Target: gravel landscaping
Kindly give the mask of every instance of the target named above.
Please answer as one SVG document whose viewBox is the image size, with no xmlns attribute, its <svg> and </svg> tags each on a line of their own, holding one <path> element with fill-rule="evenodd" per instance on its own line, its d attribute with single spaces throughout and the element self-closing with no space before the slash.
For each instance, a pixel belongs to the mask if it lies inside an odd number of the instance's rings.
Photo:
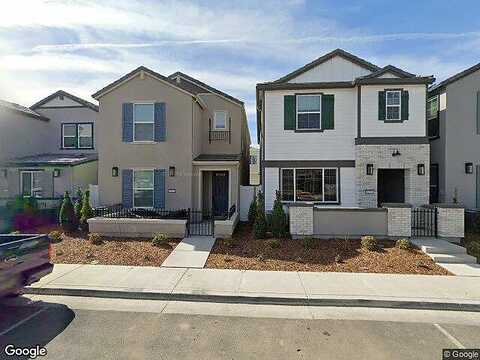
<svg viewBox="0 0 480 360">
<path fill-rule="evenodd" d="M 378 240 L 379 248 L 373 252 L 361 248 L 360 240 L 347 240 L 342 239 L 322 240 L 313 240 L 311 246 L 307 248 L 302 240 L 284 239 L 273 239 L 257 240 L 253 238 L 250 225 L 240 223 L 235 233 L 231 239 L 217 239 L 205 267 L 210 268 L 253 270 L 350 272 L 411 274 L 438 275 L 453 275 L 445 269 L 435 264 L 428 256 L 417 249 L 403 250 L 395 247 L 395 242 L 386 240 Z"/>
</svg>

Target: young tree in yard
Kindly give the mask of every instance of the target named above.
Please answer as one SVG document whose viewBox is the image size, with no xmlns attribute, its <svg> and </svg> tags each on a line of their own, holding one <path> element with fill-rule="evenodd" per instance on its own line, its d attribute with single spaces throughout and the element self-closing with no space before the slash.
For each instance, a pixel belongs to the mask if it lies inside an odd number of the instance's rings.
<svg viewBox="0 0 480 360">
<path fill-rule="evenodd" d="M 259 190 L 257 197 L 257 208 L 255 220 L 253 229 L 254 231 L 254 237 L 257 239 L 264 239 L 266 236 L 267 228 L 265 212 L 264 205 L 264 200 L 263 195 Z"/>
<path fill-rule="evenodd" d="M 256 216 L 257 208 L 257 197 L 255 193 L 252 201 L 253 202 L 251 202 L 248 214 L 248 220 L 250 224 L 254 224 Z"/>
<path fill-rule="evenodd" d="M 280 192 L 276 190 L 276 197 L 273 208 L 272 221 L 272 228 L 271 230 L 274 237 L 278 238 L 282 238 L 286 236 L 287 228 L 286 219 L 286 215 L 283 209 L 283 205 L 282 205 Z"/>
<path fill-rule="evenodd" d="M 83 194 L 81 189 L 79 188 L 77 191 L 77 199 L 76 199 L 74 208 L 77 219 L 80 219 L 81 217 L 81 211 L 83 203 Z"/>
<path fill-rule="evenodd" d="M 59 221 L 62 228 L 66 231 L 75 231 L 78 227 L 78 220 L 75 215 L 74 208 L 68 191 L 66 191 L 64 197 L 60 210 L 59 217 Z"/>
<path fill-rule="evenodd" d="M 83 197 L 81 212 L 80 223 L 83 229 L 88 230 L 88 224 L 87 220 L 93 217 L 94 216 L 94 212 L 90 205 L 89 196 L 89 192 L 88 190 L 84 192 Z"/>
</svg>

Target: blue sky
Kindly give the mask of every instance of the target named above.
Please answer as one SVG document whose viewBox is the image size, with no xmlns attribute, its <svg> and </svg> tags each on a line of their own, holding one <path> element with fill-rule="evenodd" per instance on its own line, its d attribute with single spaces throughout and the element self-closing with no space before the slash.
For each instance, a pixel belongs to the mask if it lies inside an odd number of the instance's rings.
<svg viewBox="0 0 480 360">
<path fill-rule="evenodd" d="M 165 75 L 180 70 L 245 101 L 252 139 L 256 143 L 255 116 L 255 83 L 276 79 L 333 49 L 340 47 L 380 66 L 391 64 L 417 74 L 432 75 L 441 80 L 480 61 L 480 3 L 476 1 L 405 1 L 393 3 L 378 0 L 370 1 L 307 0 L 261 1 L 203 1 L 67 0 L 63 1 L 18 0 L 3 1 L 0 16 L 0 98 L 28 106 L 58 89 L 63 89 L 89 100 L 92 93 L 141 64 Z"/>
</svg>

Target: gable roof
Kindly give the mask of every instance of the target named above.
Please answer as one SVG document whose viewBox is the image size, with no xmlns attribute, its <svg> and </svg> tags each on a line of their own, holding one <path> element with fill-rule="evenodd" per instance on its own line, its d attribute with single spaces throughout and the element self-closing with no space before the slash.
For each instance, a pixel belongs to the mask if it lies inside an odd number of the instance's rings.
<svg viewBox="0 0 480 360">
<path fill-rule="evenodd" d="M 45 121 L 49 121 L 49 119 L 48 118 L 37 113 L 31 109 L 15 103 L 6 101 L 4 100 L 0 100 L 0 108 L 7 109 L 5 110 L 9 111 L 22 114 L 36 119 Z"/>
<path fill-rule="evenodd" d="M 364 68 L 373 72 L 380 70 L 379 67 L 340 48 L 338 48 L 322 56 L 298 69 L 274 81 L 275 82 L 286 82 L 294 78 L 331 59 L 336 56 L 339 56 L 356 64 Z"/>
<path fill-rule="evenodd" d="M 196 94 L 205 93 L 205 91 L 213 93 L 224 97 L 240 105 L 244 106 L 244 102 L 232 96 L 209 85 L 204 83 L 199 80 L 179 71 L 178 71 L 168 76 L 168 78 L 175 81 L 179 78 L 180 79 L 186 80 L 186 82 L 179 81 L 181 82 L 178 84 L 183 84 L 183 86 L 187 86 Z M 191 85 L 185 85 L 189 83 Z"/>
<path fill-rule="evenodd" d="M 142 71 L 157 79 L 166 83 L 182 91 L 183 91 L 194 97 L 197 95 L 187 86 L 183 85 L 148 68 L 144 66 L 139 66 L 137 68 L 99 90 L 92 95 L 93 98 L 97 99 L 113 89 L 122 83 L 128 80 L 134 76 L 138 73 Z"/>
<path fill-rule="evenodd" d="M 98 112 L 98 106 L 90 102 L 78 97 L 63 90 L 59 90 L 54 93 L 48 96 L 34 104 L 30 107 L 30 109 L 34 109 L 38 108 L 47 103 L 53 99 L 59 96 L 62 96 L 67 97 L 74 101 L 79 103 L 86 107 L 87 107 L 97 112 Z"/>
<path fill-rule="evenodd" d="M 411 78 L 416 76 L 416 75 L 405 71 L 399 68 L 392 65 L 388 65 L 370 74 L 360 77 L 362 79 L 375 78 L 379 77 L 384 74 L 389 73 L 391 73 L 401 78 Z"/>
<path fill-rule="evenodd" d="M 429 90 L 429 92 L 437 91 L 458 80 L 475 72 L 480 69 L 480 63 L 477 64 L 472 66 L 446 79 L 439 83 L 432 86 Z"/>
</svg>

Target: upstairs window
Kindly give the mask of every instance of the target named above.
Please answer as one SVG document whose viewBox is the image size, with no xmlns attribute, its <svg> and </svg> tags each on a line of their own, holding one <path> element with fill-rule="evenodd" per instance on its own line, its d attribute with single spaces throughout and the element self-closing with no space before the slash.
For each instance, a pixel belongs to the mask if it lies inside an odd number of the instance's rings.
<svg viewBox="0 0 480 360">
<path fill-rule="evenodd" d="M 214 130 L 226 130 L 227 122 L 227 112 L 225 111 L 215 111 L 214 114 Z"/>
<path fill-rule="evenodd" d="M 134 126 L 134 141 L 140 142 L 147 141 L 154 142 L 154 106 L 153 102 L 148 104 L 134 104 L 133 118 Z"/>
<path fill-rule="evenodd" d="M 297 109 L 297 130 L 321 130 L 321 95 L 297 95 L 296 99 Z"/>
<path fill-rule="evenodd" d="M 401 91 L 399 90 L 396 90 L 392 91 L 386 91 L 386 120 L 394 121 L 397 120 L 401 120 Z"/>
<path fill-rule="evenodd" d="M 72 123 L 68 124 L 62 124 L 62 149 L 93 149 L 93 123 Z"/>
<path fill-rule="evenodd" d="M 436 118 L 438 115 L 439 106 L 438 101 L 438 96 L 434 96 L 434 97 L 429 98 L 427 102 L 427 119 L 429 119 Z"/>
</svg>

